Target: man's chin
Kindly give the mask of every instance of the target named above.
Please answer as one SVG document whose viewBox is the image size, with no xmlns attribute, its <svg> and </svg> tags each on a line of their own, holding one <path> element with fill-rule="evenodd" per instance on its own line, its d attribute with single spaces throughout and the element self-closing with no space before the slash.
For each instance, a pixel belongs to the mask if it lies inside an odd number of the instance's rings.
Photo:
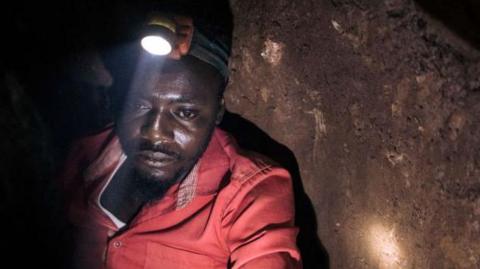
<svg viewBox="0 0 480 269">
<path fill-rule="evenodd" d="M 150 201 L 156 200 L 161 198 L 164 194 L 176 181 L 175 176 L 170 176 L 163 171 L 153 171 L 149 169 L 135 168 L 135 179 L 137 190 L 139 190 L 145 200 Z"/>
<path fill-rule="evenodd" d="M 136 165 L 135 168 L 138 178 L 139 176 L 142 180 L 146 180 L 150 182 L 155 182 L 159 184 L 164 184 L 175 180 L 173 174 L 169 173 L 163 169 L 156 169 L 148 167 L 146 167 L 142 165 Z"/>
<path fill-rule="evenodd" d="M 151 165 L 140 158 L 135 158 L 133 165 L 136 176 L 137 186 L 147 197 L 158 198 L 162 196 L 162 192 L 166 191 L 173 185 L 182 179 L 193 165 L 187 165 L 188 169 L 182 166 L 183 163 L 173 162 L 169 162 L 168 164 L 156 166 L 155 165 Z"/>
</svg>

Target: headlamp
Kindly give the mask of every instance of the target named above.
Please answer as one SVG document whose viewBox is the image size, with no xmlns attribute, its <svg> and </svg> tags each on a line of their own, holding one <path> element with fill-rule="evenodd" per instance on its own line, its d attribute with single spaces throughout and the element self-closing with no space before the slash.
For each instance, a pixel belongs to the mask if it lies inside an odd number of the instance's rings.
<svg viewBox="0 0 480 269">
<path fill-rule="evenodd" d="M 229 48 L 219 40 L 205 36 L 198 28 L 193 28 L 190 20 L 190 25 L 185 24 L 192 27 L 192 31 L 187 36 L 191 35 L 187 45 L 181 42 L 181 37 L 177 40 L 177 35 L 181 36 L 181 29 L 177 32 L 177 23 L 167 15 L 157 14 L 150 18 L 142 34 L 141 44 L 144 50 L 151 54 L 163 56 L 169 55 L 173 49 L 177 50 L 184 45 L 183 49 L 186 51 L 181 51 L 178 56 L 190 55 L 212 66 L 227 80 L 229 75 L 228 68 Z M 172 59 L 176 59 L 177 55 L 173 56 Z"/>
<path fill-rule="evenodd" d="M 151 54 L 156 55 L 168 55 L 172 50 L 175 43 L 175 37 L 176 27 L 174 22 L 166 17 L 153 17 L 148 23 L 144 31 L 143 36 L 141 40 L 141 44 L 144 49 Z"/>
</svg>

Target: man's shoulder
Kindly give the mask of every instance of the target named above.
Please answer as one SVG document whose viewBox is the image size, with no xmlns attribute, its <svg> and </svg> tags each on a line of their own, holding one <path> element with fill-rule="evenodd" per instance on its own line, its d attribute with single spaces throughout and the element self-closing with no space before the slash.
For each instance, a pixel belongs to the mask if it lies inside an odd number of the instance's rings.
<svg viewBox="0 0 480 269">
<path fill-rule="evenodd" d="M 243 149 L 236 144 L 232 137 L 225 133 L 222 133 L 224 141 L 223 147 L 230 160 L 229 179 L 228 184 L 224 185 L 219 194 L 219 200 L 224 202 L 221 207 L 221 218 L 224 222 L 233 225 L 238 222 L 239 216 L 244 212 L 249 211 L 248 215 L 271 214 L 270 209 L 272 208 L 281 207 L 283 210 L 270 217 L 263 218 L 262 221 L 276 221 L 277 216 L 283 220 L 289 220 L 293 219 L 294 209 L 292 180 L 288 171 L 267 157 L 256 152 Z"/>
<path fill-rule="evenodd" d="M 106 128 L 79 138 L 73 141 L 71 145 L 70 154 L 71 155 L 81 156 L 84 161 L 89 162 L 93 161 L 105 148 L 112 139 L 115 139 L 114 131 L 112 126 L 107 126 Z"/>
<path fill-rule="evenodd" d="M 102 153 L 109 144 L 116 139 L 114 134 L 113 127 L 110 126 L 95 133 L 90 134 L 74 140 L 71 144 L 68 154 L 64 161 L 58 177 L 63 179 L 66 178 L 73 178 L 75 174 L 80 173 L 92 164 Z"/>
<path fill-rule="evenodd" d="M 236 164 L 232 170 L 232 180 L 238 181 L 239 183 L 243 184 L 254 179 L 259 179 L 277 174 L 280 172 L 285 172 L 287 171 L 278 164 L 266 156 L 254 151 L 242 149 L 239 149 L 238 154 L 236 160 Z"/>
<path fill-rule="evenodd" d="M 290 176 L 289 172 L 267 156 L 251 150 L 247 150 L 239 146 L 232 135 L 224 131 L 216 132 L 217 137 L 221 142 L 222 146 L 230 161 L 230 184 L 239 187 L 251 186 L 257 184 L 262 181 L 272 177 L 280 179 L 282 178 L 290 180 Z"/>
</svg>

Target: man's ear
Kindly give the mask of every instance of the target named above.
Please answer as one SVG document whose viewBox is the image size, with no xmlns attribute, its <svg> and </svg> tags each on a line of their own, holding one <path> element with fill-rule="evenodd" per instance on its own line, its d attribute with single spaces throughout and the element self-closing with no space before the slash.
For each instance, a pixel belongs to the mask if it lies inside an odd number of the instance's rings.
<svg viewBox="0 0 480 269">
<path fill-rule="evenodd" d="M 221 122 L 223 118 L 225 111 L 225 102 L 223 97 L 222 97 L 219 104 L 219 110 L 218 110 L 215 122 L 216 125 L 219 125 Z"/>
</svg>

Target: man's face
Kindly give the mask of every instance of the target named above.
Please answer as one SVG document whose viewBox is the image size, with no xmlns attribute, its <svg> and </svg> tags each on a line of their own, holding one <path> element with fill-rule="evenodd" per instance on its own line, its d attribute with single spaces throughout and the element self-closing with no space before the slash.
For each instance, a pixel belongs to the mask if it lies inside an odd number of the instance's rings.
<svg viewBox="0 0 480 269">
<path fill-rule="evenodd" d="M 122 146 L 130 162 L 141 179 L 149 181 L 150 186 L 154 181 L 160 185 L 168 185 L 182 178 L 193 166 L 208 145 L 214 127 L 221 117 L 223 107 L 217 94 L 222 83 L 219 75 L 208 65 L 195 59 L 188 58 L 181 61 L 172 61 L 165 63 L 164 68 L 157 68 L 144 74 L 139 84 L 133 88 L 126 99 L 122 117 L 117 121 L 117 128 Z"/>
</svg>

